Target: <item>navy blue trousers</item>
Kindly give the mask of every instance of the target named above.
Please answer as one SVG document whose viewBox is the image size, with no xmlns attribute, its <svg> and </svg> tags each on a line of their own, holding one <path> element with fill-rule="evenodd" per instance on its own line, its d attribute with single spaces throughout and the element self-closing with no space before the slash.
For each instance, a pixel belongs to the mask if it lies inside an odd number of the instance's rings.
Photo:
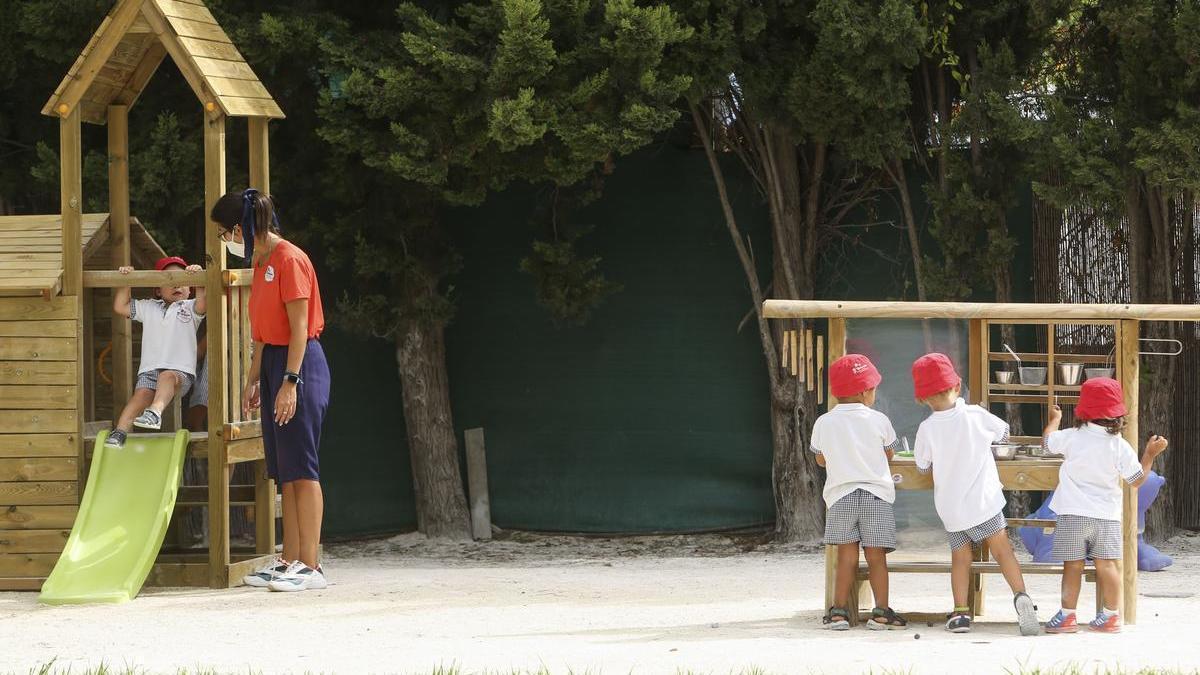
<svg viewBox="0 0 1200 675">
<path fill-rule="evenodd" d="M 280 484 L 302 479 L 319 481 L 319 466 L 318 451 L 323 423 L 329 403 L 331 378 L 327 360 L 318 339 L 309 339 L 300 372 L 302 383 L 297 386 L 297 404 L 295 416 L 286 425 L 277 425 L 274 419 L 275 399 L 283 383 L 283 377 L 287 368 L 288 346 L 266 345 L 262 355 L 260 383 L 262 427 L 266 461 L 269 475 Z"/>
</svg>

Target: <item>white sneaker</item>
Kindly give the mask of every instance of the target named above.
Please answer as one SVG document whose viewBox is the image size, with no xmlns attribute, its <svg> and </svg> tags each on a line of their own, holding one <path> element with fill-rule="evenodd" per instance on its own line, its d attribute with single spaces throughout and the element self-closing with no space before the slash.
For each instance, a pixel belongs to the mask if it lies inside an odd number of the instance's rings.
<svg viewBox="0 0 1200 675">
<path fill-rule="evenodd" d="M 328 583 L 320 567 L 314 570 L 300 561 L 294 561 L 283 574 L 279 575 L 267 585 L 271 591 L 287 592 L 307 590 L 319 590 L 327 587 Z"/>
<path fill-rule="evenodd" d="M 244 576 L 242 580 L 245 585 L 258 588 L 264 588 L 268 587 L 269 583 L 287 571 L 289 567 L 289 563 L 280 557 L 276 557 L 274 560 L 268 563 L 263 567 L 249 575 Z"/>
</svg>

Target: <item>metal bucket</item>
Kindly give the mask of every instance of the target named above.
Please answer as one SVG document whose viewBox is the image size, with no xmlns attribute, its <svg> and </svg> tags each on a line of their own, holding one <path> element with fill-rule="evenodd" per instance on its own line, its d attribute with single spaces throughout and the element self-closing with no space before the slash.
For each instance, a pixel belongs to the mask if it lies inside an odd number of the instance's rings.
<svg viewBox="0 0 1200 675">
<path fill-rule="evenodd" d="M 1082 363 L 1060 363 L 1056 365 L 1057 371 L 1057 383 L 1063 385 L 1075 385 L 1079 384 L 1083 369 Z"/>
<path fill-rule="evenodd" d="M 1014 373 L 1011 371 L 994 371 L 995 384 L 1011 384 L 1012 382 Z"/>
<path fill-rule="evenodd" d="M 1022 385 L 1042 385 L 1046 383 L 1047 367 L 1021 366 L 1018 368 L 1020 381 Z"/>
<path fill-rule="evenodd" d="M 1101 378 L 1112 378 L 1115 373 L 1115 368 L 1109 367 L 1093 367 L 1089 368 L 1084 368 L 1084 374 L 1086 375 L 1086 379 Z"/>
</svg>

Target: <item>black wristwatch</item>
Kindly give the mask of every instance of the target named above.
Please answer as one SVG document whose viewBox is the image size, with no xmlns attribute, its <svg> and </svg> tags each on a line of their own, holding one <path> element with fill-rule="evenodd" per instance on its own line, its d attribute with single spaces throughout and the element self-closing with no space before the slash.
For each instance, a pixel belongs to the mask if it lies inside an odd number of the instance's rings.
<svg viewBox="0 0 1200 675">
<path fill-rule="evenodd" d="M 285 371 L 283 378 L 285 381 L 290 382 L 297 385 L 302 383 L 303 381 L 299 374 L 295 372 L 291 371 Z"/>
</svg>

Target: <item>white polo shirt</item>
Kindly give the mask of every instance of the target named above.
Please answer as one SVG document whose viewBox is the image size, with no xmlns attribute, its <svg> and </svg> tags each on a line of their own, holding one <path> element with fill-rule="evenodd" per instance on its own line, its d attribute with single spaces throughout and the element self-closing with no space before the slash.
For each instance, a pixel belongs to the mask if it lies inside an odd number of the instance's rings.
<svg viewBox="0 0 1200 675">
<path fill-rule="evenodd" d="M 140 361 L 138 373 L 167 369 L 181 371 L 195 376 L 197 354 L 197 327 L 204 317 L 195 312 L 195 298 L 167 304 L 160 299 L 141 299 L 131 302 L 131 318 L 143 324 Z"/>
<path fill-rule="evenodd" d="M 1007 423 L 978 405 L 968 405 L 960 397 L 952 409 L 934 412 L 919 425 L 915 441 L 914 458 L 918 469 L 923 472 L 933 470 L 935 506 L 947 532 L 960 532 L 983 523 L 1001 512 L 1006 502 L 990 445 L 1007 439 L 1009 427 Z"/>
<path fill-rule="evenodd" d="M 1046 437 L 1046 448 L 1051 452 L 1064 454 L 1064 461 L 1060 469 L 1059 484 L 1049 505 L 1058 515 L 1067 514 L 1116 521 L 1122 520 L 1123 497 L 1119 479 L 1132 483 L 1142 476 L 1142 468 L 1135 450 L 1122 436 L 1110 434 L 1105 428 L 1088 422 L 1084 427 L 1057 431 Z"/>
<path fill-rule="evenodd" d="M 818 418 L 814 424 L 810 442 L 811 450 L 825 457 L 827 475 L 823 495 L 827 506 L 832 506 L 836 501 L 858 489 L 863 489 L 890 503 L 895 501 L 895 489 L 885 451 L 897 441 L 896 434 L 887 416 L 861 403 L 842 403 Z"/>
</svg>

